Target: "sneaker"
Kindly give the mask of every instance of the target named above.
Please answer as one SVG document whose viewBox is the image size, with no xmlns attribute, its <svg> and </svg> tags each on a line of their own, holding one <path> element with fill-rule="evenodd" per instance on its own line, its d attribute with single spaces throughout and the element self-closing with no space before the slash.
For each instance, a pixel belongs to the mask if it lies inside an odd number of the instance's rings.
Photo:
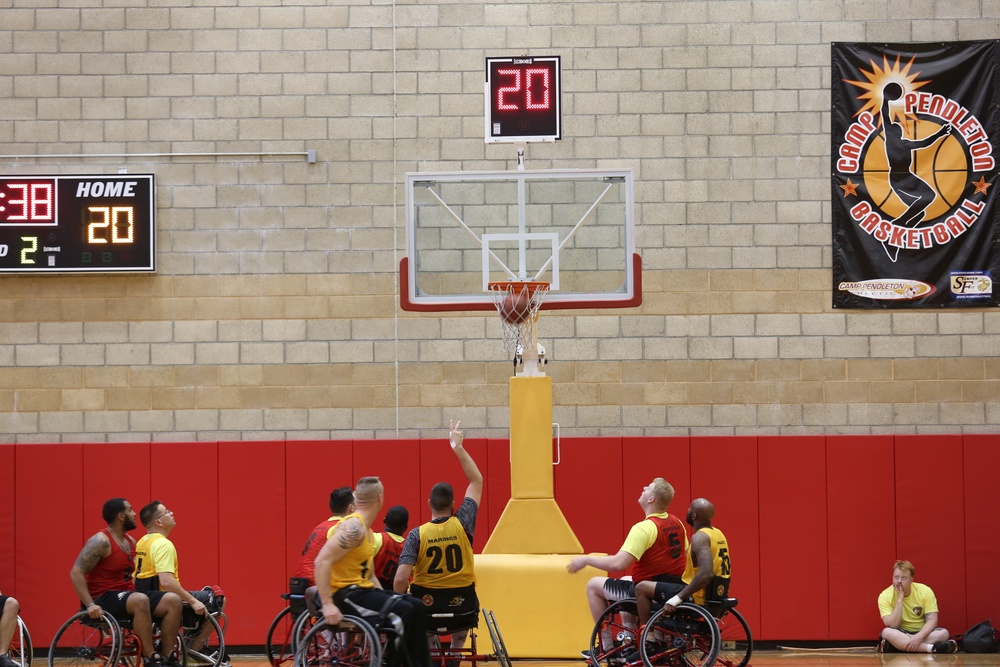
<svg viewBox="0 0 1000 667">
<path fill-rule="evenodd" d="M 943 653 L 947 654 L 956 653 L 958 649 L 957 642 L 950 638 L 949 640 L 940 642 L 934 644 L 932 650 L 933 653 Z"/>
<path fill-rule="evenodd" d="M 20 667 L 19 663 L 11 658 L 8 654 L 4 653 L 0 655 L 0 667 Z"/>
<path fill-rule="evenodd" d="M 154 653 L 148 658 L 143 658 L 143 663 L 144 667 L 163 667 L 164 663 L 163 659 L 159 653 Z"/>
<path fill-rule="evenodd" d="M 586 660 L 590 661 L 592 657 L 591 648 L 590 650 L 589 648 L 582 651 L 581 652 L 581 657 Z"/>
</svg>

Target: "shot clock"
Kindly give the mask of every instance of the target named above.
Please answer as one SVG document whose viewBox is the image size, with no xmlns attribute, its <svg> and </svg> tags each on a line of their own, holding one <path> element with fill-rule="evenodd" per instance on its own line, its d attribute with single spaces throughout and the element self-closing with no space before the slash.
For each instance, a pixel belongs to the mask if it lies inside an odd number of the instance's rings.
<svg viewBox="0 0 1000 667">
<path fill-rule="evenodd" d="M 0 273 L 50 273 L 73 272 L 84 273 L 155 272 L 155 184 L 153 174 L 93 175 L 42 175 L 0 176 Z"/>
<path fill-rule="evenodd" d="M 485 143 L 520 143 L 553 141 L 561 139 L 561 62 L 559 56 L 534 57 L 520 57 L 486 58 L 485 111 Z"/>
</svg>

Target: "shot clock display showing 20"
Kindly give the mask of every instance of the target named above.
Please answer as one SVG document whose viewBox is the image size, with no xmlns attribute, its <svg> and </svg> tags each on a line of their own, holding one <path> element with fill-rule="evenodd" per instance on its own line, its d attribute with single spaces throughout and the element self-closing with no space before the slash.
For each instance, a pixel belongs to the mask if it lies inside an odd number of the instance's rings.
<svg viewBox="0 0 1000 667">
<path fill-rule="evenodd" d="M 514 143 L 549 142 L 561 139 L 561 62 L 559 56 L 532 57 L 520 57 L 486 58 L 486 122 L 485 143 Z"/>
<path fill-rule="evenodd" d="M 0 176 L 0 273 L 84 273 L 155 272 L 155 184 L 153 174 L 95 175 L 44 175 Z"/>
</svg>

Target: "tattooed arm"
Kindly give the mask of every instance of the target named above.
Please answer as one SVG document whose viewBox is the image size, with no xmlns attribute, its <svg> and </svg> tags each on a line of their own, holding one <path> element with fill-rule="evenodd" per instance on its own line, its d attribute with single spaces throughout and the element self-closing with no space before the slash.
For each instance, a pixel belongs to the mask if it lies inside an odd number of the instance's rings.
<svg viewBox="0 0 1000 667">
<path fill-rule="evenodd" d="M 333 565 L 344 557 L 350 551 L 363 543 L 367 530 L 359 518 L 353 517 L 339 523 L 336 527 L 334 533 L 326 542 L 315 560 L 315 580 L 324 615 L 328 623 L 333 624 L 339 623 L 343 617 L 341 612 L 332 599 L 332 590 L 330 584 L 330 577 Z"/>
<path fill-rule="evenodd" d="M 86 606 L 89 615 L 93 618 L 100 618 L 103 610 L 100 606 L 94 603 L 87 586 L 86 574 L 93 570 L 99 561 L 110 554 L 110 543 L 104 533 L 100 532 L 92 536 L 83 547 L 70 573 L 70 578 L 74 588 L 82 604 Z"/>
</svg>

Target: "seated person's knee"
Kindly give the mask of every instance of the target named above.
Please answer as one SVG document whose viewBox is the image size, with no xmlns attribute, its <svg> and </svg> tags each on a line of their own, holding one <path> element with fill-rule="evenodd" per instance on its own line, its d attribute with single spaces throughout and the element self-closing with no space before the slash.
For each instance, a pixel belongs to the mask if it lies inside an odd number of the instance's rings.
<svg viewBox="0 0 1000 667">
<path fill-rule="evenodd" d="M 15 615 L 19 613 L 19 604 L 17 600 L 12 597 L 8 597 L 4 605 L 2 612 L 3 615 L 11 614 Z"/>
<path fill-rule="evenodd" d="M 149 615 L 151 607 L 149 598 L 145 594 L 139 593 L 131 593 L 126 600 L 126 611 L 133 616 L 139 614 L 144 615 Z"/>
</svg>

